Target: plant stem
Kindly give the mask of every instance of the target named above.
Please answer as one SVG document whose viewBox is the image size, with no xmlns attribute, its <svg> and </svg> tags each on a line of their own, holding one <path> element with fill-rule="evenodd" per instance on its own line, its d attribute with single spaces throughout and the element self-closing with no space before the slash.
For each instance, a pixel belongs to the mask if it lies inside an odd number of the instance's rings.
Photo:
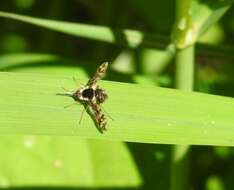
<svg viewBox="0 0 234 190">
<path fill-rule="evenodd" d="M 180 50 L 177 51 L 176 58 L 176 88 L 179 89 L 191 91 L 193 90 L 193 85 L 194 79 L 193 81 L 194 75 L 194 46 L 191 46 L 184 49 Z"/>
<path fill-rule="evenodd" d="M 179 49 L 176 53 L 176 88 L 185 90 L 192 91 L 193 87 L 194 55 L 194 46 L 187 46 L 186 41 L 186 33 L 189 29 L 190 25 L 190 18 L 189 11 L 191 4 L 191 0 L 177 0 L 176 5 L 176 20 L 174 29 L 172 33 L 172 39 L 174 42 L 176 47 L 183 47 L 183 49 Z M 188 154 L 189 146 L 182 146 L 176 145 L 172 151 L 171 180 L 171 190 L 184 190 L 188 189 L 188 158 L 189 158 Z M 179 27 L 182 20 L 185 20 L 186 22 L 183 29 Z"/>
<path fill-rule="evenodd" d="M 176 54 L 176 77 L 175 75 L 176 83 L 176 88 L 188 91 L 193 91 L 194 63 L 194 45 L 191 46 L 192 38 L 188 41 L 188 34 L 191 29 L 192 24 L 191 21 L 191 0 L 176 0 L 176 19 L 174 28 L 171 36 L 175 46 L 181 49 L 177 49 Z M 172 155 L 171 170 L 171 179 L 170 190 L 185 190 L 189 189 L 188 176 L 189 152 L 189 146 L 183 145 L 184 146 L 178 145 L 173 147 Z"/>
<path fill-rule="evenodd" d="M 188 179 L 188 175 L 189 153 L 189 146 L 183 145 L 185 146 L 179 145 L 175 146 L 174 147 L 172 159 L 171 174 L 171 190 L 184 190 L 189 189 Z M 176 58 L 176 88 L 191 91 L 193 90 L 194 62 L 194 46 L 191 46 L 184 49 L 180 50 L 177 51 Z"/>
</svg>

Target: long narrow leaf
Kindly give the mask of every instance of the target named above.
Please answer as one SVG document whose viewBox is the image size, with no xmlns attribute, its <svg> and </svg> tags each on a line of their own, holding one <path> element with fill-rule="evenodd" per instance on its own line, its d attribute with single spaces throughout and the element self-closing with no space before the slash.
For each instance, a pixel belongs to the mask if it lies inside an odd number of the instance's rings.
<svg viewBox="0 0 234 190">
<path fill-rule="evenodd" d="M 100 85 L 108 92 L 109 98 L 103 106 L 114 120 L 108 119 L 108 131 L 103 134 L 99 133 L 88 114 L 85 114 L 80 126 L 79 120 L 82 109 L 82 106 L 74 106 L 66 109 L 63 107 L 74 102 L 70 97 L 58 96 L 55 93 L 62 92 L 61 85 L 67 88 L 77 89 L 73 83 L 72 79 L 63 77 L 62 78 L 44 75 L 26 74 L 2 72 L 0 76 L 1 97 L 0 102 L 0 134 L 32 134 L 55 135 L 75 135 L 87 138 L 99 138 L 113 140 L 152 143 L 191 144 L 210 145 L 227 145 L 232 146 L 234 143 L 234 100 L 231 98 L 168 89 L 124 83 L 101 81 Z"/>
<path fill-rule="evenodd" d="M 12 19 L 32 24 L 50 29 L 68 34 L 82 37 L 95 40 L 99 40 L 105 42 L 112 43 L 116 43 L 134 48 L 141 44 L 144 44 L 150 47 L 154 47 L 165 46 L 165 41 L 169 41 L 164 37 L 157 35 L 152 35 L 146 34 L 142 32 L 134 30 L 114 30 L 108 27 L 87 24 L 77 23 L 65 22 L 38 18 L 11 13 L 3 12 L 0 11 L 0 17 L 3 17 Z M 172 51 L 172 48 L 169 49 Z M 164 41 L 164 43 L 161 42 Z"/>
<path fill-rule="evenodd" d="M 169 45 L 169 38 L 165 36 L 157 35 L 153 35 L 139 31 L 135 30 L 119 30 L 107 27 L 101 26 L 93 25 L 78 23 L 74 23 L 58 21 L 27 16 L 12 13 L 4 12 L 0 11 L 0 17 L 2 17 L 28 23 L 42 27 L 65 33 L 71 35 L 77 36 L 89 39 L 102 41 L 103 42 L 120 44 L 120 45 L 132 47 L 133 48 L 139 45 L 146 47 L 155 48 L 164 48 L 169 52 L 174 53 L 175 49 Z M 211 55 L 216 56 L 234 58 L 233 48 L 227 47 L 217 46 L 215 47 L 211 45 L 203 44 L 197 44 L 198 48 L 197 50 L 199 54 Z"/>
</svg>

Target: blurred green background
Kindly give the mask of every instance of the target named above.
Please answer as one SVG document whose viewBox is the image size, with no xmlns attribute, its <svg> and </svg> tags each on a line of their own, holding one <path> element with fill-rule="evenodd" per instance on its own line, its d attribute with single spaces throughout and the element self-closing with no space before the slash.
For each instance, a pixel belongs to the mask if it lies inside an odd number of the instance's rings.
<svg viewBox="0 0 234 190">
<path fill-rule="evenodd" d="M 87 140 L 74 137 L 15 136 L 0 136 L 0 189 L 27 189 L 32 188 L 67 189 L 161 189 L 166 190 L 170 188 L 170 177 L 171 145 L 161 145 L 117 142 L 96 140 Z M 0 18 L 0 70 L 14 72 L 46 73 L 53 75 L 77 76 L 79 72 L 79 77 L 90 76 L 101 62 L 108 61 L 112 63 L 109 71 L 106 80 L 134 83 L 151 84 L 167 87 L 174 87 L 175 68 L 172 53 L 159 49 L 154 49 L 142 47 L 132 49 L 119 45 L 110 44 L 72 36 L 4 18 Z M 175 1 L 171 0 L 158 1 L 152 0 L 120 0 L 116 1 L 112 0 L 53 0 L 47 1 L 25 0 L 3 0 L 0 4 L 0 10 L 25 15 L 56 20 L 109 26 L 115 28 L 132 29 L 160 35 L 162 40 L 158 43 L 164 43 L 164 39 L 169 39 L 175 20 Z M 196 47 L 195 91 L 233 97 L 234 93 L 234 79 L 233 75 L 234 65 L 234 7 L 232 6 L 219 21 L 215 24 L 200 38 L 199 43 Z M 193 146 L 190 151 L 189 178 L 190 189 L 199 190 L 213 190 L 234 189 L 234 148 L 225 147 Z"/>
</svg>

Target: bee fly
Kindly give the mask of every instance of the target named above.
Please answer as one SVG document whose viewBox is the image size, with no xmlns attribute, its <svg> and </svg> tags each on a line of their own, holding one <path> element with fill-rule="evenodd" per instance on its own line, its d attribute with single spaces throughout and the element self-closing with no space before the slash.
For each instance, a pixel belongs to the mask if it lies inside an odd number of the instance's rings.
<svg viewBox="0 0 234 190">
<path fill-rule="evenodd" d="M 106 71 L 108 66 L 108 62 L 105 62 L 99 66 L 94 75 L 87 83 L 87 84 L 72 93 L 60 93 L 57 95 L 64 95 L 72 97 L 74 100 L 84 105 L 85 109 L 89 108 L 88 109 L 96 125 L 99 129 L 102 132 L 106 130 L 106 125 L 107 123 L 106 118 L 101 108 L 100 104 L 104 102 L 108 97 L 106 91 L 101 88 L 97 85 L 98 80 L 100 80 L 104 75 Z"/>
</svg>

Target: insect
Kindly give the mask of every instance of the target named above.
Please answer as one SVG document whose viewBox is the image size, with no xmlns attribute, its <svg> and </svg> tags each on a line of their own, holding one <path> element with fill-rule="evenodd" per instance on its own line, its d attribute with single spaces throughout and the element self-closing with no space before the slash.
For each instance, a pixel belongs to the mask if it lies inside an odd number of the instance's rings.
<svg viewBox="0 0 234 190">
<path fill-rule="evenodd" d="M 94 75 L 92 78 L 90 78 L 86 85 L 83 86 L 74 92 L 70 93 L 62 93 L 64 94 L 59 93 L 58 95 L 64 95 L 72 97 L 74 100 L 84 105 L 86 111 L 88 108 L 89 113 L 94 121 L 96 125 L 99 129 L 102 132 L 106 130 L 107 121 L 100 104 L 104 102 L 108 97 L 107 93 L 101 88 L 97 85 L 98 80 L 100 80 L 105 74 L 108 66 L 108 62 L 105 62 L 99 66 Z M 82 114 L 83 116 L 83 111 Z"/>
</svg>

